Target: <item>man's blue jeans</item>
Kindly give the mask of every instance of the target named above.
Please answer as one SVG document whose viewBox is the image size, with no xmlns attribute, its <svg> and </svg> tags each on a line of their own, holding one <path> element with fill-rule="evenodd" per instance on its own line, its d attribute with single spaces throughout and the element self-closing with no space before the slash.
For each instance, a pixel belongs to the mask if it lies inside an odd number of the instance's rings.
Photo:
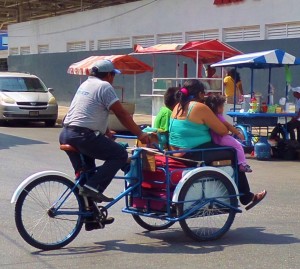
<svg viewBox="0 0 300 269">
<path fill-rule="evenodd" d="M 60 144 L 69 144 L 74 147 L 83 154 L 86 165 L 85 169 L 89 170 L 95 168 L 95 159 L 103 160 L 104 162 L 87 181 L 86 184 L 103 192 L 108 186 L 119 169 L 123 167 L 126 163 L 128 156 L 126 149 L 117 143 L 103 135 L 96 135 L 93 131 L 86 128 L 71 126 L 67 126 L 62 129 L 59 139 Z M 83 168 L 79 153 L 71 152 L 67 152 L 76 173 Z"/>
</svg>

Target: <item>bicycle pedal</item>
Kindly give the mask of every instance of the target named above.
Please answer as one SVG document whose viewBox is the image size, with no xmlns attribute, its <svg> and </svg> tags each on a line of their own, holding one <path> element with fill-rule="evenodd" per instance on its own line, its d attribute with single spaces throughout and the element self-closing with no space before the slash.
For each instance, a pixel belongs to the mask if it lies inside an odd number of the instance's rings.
<svg viewBox="0 0 300 269">
<path fill-rule="evenodd" d="M 85 224 L 85 230 L 87 231 L 91 231 L 97 229 L 102 229 L 106 226 L 101 223 L 97 222 L 88 222 L 86 223 Z"/>
</svg>

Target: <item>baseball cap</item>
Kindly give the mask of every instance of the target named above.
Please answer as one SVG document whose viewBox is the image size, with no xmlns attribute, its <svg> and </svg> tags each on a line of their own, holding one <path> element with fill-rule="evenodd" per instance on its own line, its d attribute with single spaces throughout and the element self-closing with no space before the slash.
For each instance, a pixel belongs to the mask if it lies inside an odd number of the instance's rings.
<svg viewBox="0 0 300 269">
<path fill-rule="evenodd" d="M 292 88 L 293 93 L 294 92 L 296 92 L 300 93 L 300 87 L 294 87 L 296 88 Z"/>
<path fill-rule="evenodd" d="M 97 69 L 96 72 L 100 72 L 107 73 L 113 72 L 117 74 L 121 74 L 121 71 L 115 68 L 113 64 L 110 60 L 99 60 L 93 65 L 92 70 Z"/>
</svg>

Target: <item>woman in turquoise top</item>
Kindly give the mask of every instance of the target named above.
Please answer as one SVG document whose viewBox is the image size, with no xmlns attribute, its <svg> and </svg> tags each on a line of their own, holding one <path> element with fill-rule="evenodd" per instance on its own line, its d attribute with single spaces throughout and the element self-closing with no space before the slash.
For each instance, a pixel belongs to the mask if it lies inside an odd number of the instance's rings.
<svg viewBox="0 0 300 269">
<path fill-rule="evenodd" d="M 228 133 L 228 131 L 224 124 L 219 120 L 209 107 L 202 103 L 205 93 L 203 84 L 198 80 L 192 79 L 186 81 L 182 89 L 178 91 L 176 96 L 178 102 L 171 115 L 169 131 L 169 142 L 172 150 L 183 149 L 189 149 L 196 148 L 206 143 L 211 143 L 210 129 L 222 136 Z"/>
<path fill-rule="evenodd" d="M 191 79 L 184 82 L 183 87 L 178 91 L 176 96 L 178 102 L 173 110 L 170 121 L 169 132 L 169 144 L 171 150 L 188 149 L 198 149 L 215 148 L 220 147 L 212 142 L 209 129 L 222 136 L 228 134 L 228 129 L 217 117 L 208 106 L 202 103 L 205 93 L 203 84 L 198 79 Z M 240 196 L 240 200 L 243 205 L 247 205 L 246 210 L 250 209 L 258 203 L 265 197 L 267 192 L 265 190 L 259 193 L 255 194 L 250 191 L 250 189 L 247 178 L 244 172 L 237 171 L 239 183 L 238 188 L 240 193 L 244 194 Z M 211 162 L 214 160 L 228 159 L 228 151 L 215 151 L 205 152 L 205 157 L 199 152 L 176 153 L 173 155 L 183 157 L 187 159 L 199 161 L 205 159 L 206 162 Z"/>
</svg>

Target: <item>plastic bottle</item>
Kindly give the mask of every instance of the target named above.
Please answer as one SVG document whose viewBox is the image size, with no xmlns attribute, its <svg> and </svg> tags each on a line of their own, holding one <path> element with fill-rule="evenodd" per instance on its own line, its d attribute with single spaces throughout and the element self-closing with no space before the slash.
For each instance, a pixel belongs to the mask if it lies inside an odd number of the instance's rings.
<svg viewBox="0 0 300 269">
<path fill-rule="evenodd" d="M 266 113 L 268 109 L 268 107 L 266 103 L 267 102 L 262 102 L 261 108 L 261 112 Z"/>
<path fill-rule="evenodd" d="M 257 101 L 255 97 L 255 95 L 252 99 L 251 97 L 251 108 L 253 112 L 257 112 Z"/>
</svg>

